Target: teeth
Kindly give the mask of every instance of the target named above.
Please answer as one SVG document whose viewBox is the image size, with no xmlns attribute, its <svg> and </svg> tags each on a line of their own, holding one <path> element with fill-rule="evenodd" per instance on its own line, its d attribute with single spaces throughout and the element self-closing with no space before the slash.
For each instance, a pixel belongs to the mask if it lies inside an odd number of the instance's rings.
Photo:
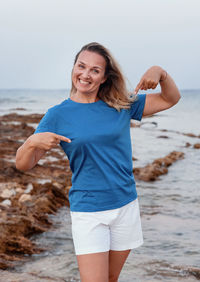
<svg viewBox="0 0 200 282">
<path fill-rule="evenodd" d="M 81 84 L 85 84 L 85 85 L 90 83 L 86 81 L 84 81 L 80 79 L 81 80 L 79 80 Z"/>
</svg>

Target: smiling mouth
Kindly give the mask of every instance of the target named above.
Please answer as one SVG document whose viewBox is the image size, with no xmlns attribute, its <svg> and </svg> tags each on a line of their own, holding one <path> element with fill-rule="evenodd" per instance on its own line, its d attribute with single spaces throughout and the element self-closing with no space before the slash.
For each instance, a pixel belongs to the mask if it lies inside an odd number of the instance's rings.
<svg viewBox="0 0 200 282">
<path fill-rule="evenodd" d="M 91 82 L 85 81 L 81 79 L 79 79 L 80 84 L 87 85 L 91 84 Z"/>
</svg>

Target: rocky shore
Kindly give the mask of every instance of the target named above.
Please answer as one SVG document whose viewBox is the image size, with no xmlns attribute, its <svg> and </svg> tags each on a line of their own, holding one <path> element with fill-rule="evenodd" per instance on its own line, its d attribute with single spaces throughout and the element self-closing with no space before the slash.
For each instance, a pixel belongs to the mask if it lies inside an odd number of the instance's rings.
<svg viewBox="0 0 200 282">
<path fill-rule="evenodd" d="M 1 218 L 0 223 L 0 269 L 6 269 L 14 266 L 27 258 L 23 255 L 29 255 L 43 251 L 42 246 L 36 246 L 31 240 L 31 235 L 47 231 L 52 224 L 47 214 L 54 214 L 61 207 L 65 205 L 69 205 L 67 195 L 71 185 L 71 172 L 68 160 L 60 147 L 53 149 L 46 154 L 32 170 L 23 173 L 15 168 L 15 155 L 18 148 L 34 131 L 36 125 L 43 116 L 38 114 L 27 115 L 9 114 L 0 117 L 0 214 Z M 174 151 L 165 157 L 156 160 L 152 163 L 142 168 L 134 168 L 134 174 L 136 178 L 145 181 L 155 181 L 159 176 L 168 172 L 168 167 L 178 160 L 184 158 L 184 153 Z M 199 145 L 193 148 L 199 149 Z"/>
<path fill-rule="evenodd" d="M 162 158 L 159 158 L 155 160 L 151 163 L 145 166 L 146 167 L 134 168 L 133 170 L 135 178 L 140 180 L 147 181 L 154 181 L 158 179 L 160 175 L 163 175 L 168 173 L 168 167 L 170 166 L 176 161 L 184 158 L 184 154 L 185 153 L 181 152 L 174 151 Z"/>
<path fill-rule="evenodd" d="M 47 153 L 43 159 L 31 170 L 26 172 L 22 172 L 16 169 L 15 164 L 15 156 L 17 148 L 34 132 L 34 124 L 38 123 L 42 116 L 40 115 L 28 115 L 24 116 L 15 114 L 11 114 L 0 117 L 0 218 L 0 268 L 3 269 L 14 266 L 19 262 L 25 260 L 24 254 L 29 255 L 43 251 L 42 247 L 34 245 L 30 238 L 31 235 L 47 231 L 52 224 L 48 217 L 48 214 L 54 214 L 62 206 L 69 205 L 66 195 L 71 184 L 71 173 L 68 162 L 61 149 L 54 149 Z"/>
</svg>

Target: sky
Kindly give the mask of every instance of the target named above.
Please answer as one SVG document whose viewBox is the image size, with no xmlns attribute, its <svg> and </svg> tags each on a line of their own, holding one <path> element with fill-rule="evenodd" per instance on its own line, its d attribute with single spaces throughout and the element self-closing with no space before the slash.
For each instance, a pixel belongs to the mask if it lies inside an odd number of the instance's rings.
<svg viewBox="0 0 200 282">
<path fill-rule="evenodd" d="M 200 74 L 199 70 L 200 62 L 200 0 L 194 0 L 0 0 L 0 89 L 14 89 L 18 88 L 39 89 L 65 89 L 71 87 L 71 71 L 76 53 L 80 50 L 82 46 L 90 42 L 96 41 L 108 48 L 119 63 L 126 78 L 128 87 L 134 89 L 145 71 L 153 65 L 158 65 L 165 69 L 173 78 L 180 89 L 200 89 Z"/>
</svg>

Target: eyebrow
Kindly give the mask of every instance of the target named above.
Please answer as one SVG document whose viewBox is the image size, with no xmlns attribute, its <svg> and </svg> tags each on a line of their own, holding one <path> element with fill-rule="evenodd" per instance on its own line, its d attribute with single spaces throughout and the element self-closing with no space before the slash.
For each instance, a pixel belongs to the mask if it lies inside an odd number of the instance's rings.
<svg viewBox="0 0 200 282">
<path fill-rule="evenodd" d="M 100 66 L 94 66 L 91 68 L 97 68 L 102 69 Z M 86 65 L 84 62 L 80 61 L 77 61 L 80 63 Z"/>
</svg>

